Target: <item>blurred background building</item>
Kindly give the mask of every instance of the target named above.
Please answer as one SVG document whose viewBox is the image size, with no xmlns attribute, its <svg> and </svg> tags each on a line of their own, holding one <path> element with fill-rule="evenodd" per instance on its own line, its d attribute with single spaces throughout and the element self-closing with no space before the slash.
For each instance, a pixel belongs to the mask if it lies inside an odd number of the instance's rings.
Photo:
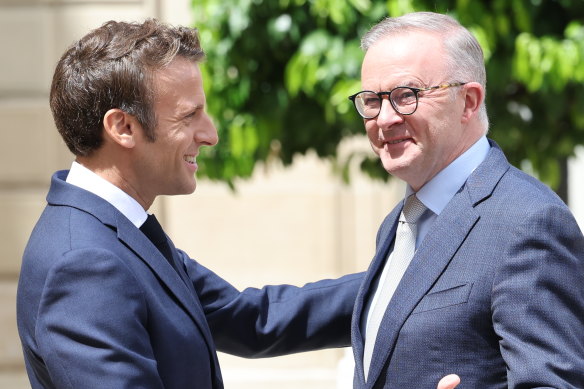
<svg viewBox="0 0 584 389">
<path fill-rule="evenodd" d="M 195 195 L 159 199 L 153 208 L 177 246 L 240 288 L 275 283 L 303 284 L 310 281 L 365 270 L 373 254 L 375 235 L 379 224 L 403 194 L 403 184 L 394 181 L 387 184 L 372 180 L 360 174 L 357 167 L 348 186 L 333 171 L 331 164 L 310 153 L 296 158 L 289 168 L 276 162 L 257 166 L 251 180 L 238 182 L 235 193 L 225 184 L 199 179 Z M 48 104 L 48 93 L 54 67 L 65 48 L 90 30 L 111 19 L 132 21 L 155 17 L 173 24 L 193 25 L 190 0 L 0 0 L 0 324 L 0 387 L 14 389 L 30 388 L 25 372 L 15 319 L 15 297 L 21 256 L 30 232 L 43 208 L 51 174 L 56 170 L 69 168 L 72 158 L 54 128 Z M 314 352 L 265 360 L 246 360 L 221 354 L 220 359 L 227 388 L 350 388 L 352 373 L 350 349 Z M 584 225 L 584 205 L 580 200 L 584 192 L 584 150 L 578 149 L 576 158 L 569 161 L 569 204 L 577 215 L 580 225 Z M 369 150 L 367 139 L 353 138 L 341 143 L 339 153 L 349 150 Z"/>
</svg>

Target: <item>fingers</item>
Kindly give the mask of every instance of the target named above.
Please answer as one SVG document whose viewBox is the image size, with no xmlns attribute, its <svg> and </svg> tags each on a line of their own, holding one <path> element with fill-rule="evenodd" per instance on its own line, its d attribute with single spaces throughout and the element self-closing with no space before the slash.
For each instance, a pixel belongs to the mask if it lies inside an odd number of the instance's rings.
<svg viewBox="0 0 584 389">
<path fill-rule="evenodd" d="M 440 380 L 438 384 L 437 389 L 453 389 L 459 384 L 461 380 L 460 379 L 456 374 L 451 374 L 444 377 Z"/>
</svg>

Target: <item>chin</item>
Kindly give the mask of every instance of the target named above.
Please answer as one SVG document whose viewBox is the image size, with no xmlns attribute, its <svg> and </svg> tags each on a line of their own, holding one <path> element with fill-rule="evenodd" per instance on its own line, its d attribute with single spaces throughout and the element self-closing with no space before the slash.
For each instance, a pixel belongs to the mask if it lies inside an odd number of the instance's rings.
<svg viewBox="0 0 584 389">
<path fill-rule="evenodd" d="M 196 183 L 197 182 L 193 181 L 189 183 L 183 183 L 183 185 L 176 187 L 175 187 L 173 191 L 168 191 L 171 193 L 166 193 L 166 195 L 186 195 L 191 194 L 195 191 L 196 187 Z"/>
<path fill-rule="evenodd" d="M 395 160 L 388 160 L 382 159 L 382 165 L 385 170 L 390 174 L 396 177 L 401 179 L 404 173 L 408 170 L 409 166 L 407 162 Z"/>
<path fill-rule="evenodd" d="M 186 195 L 194 193 L 196 189 L 196 183 L 193 183 L 191 186 L 187 187 L 185 187 L 181 194 Z"/>
<path fill-rule="evenodd" d="M 387 155 L 381 155 L 380 158 L 383 167 L 388 173 L 392 174 L 397 170 L 399 170 L 400 166 L 400 164 L 398 160 L 392 159 L 389 155 L 385 154 Z"/>
<path fill-rule="evenodd" d="M 197 185 L 197 183 L 195 179 L 194 178 L 190 185 L 188 194 L 191 194 L 195 192 Z"/>
</svg>

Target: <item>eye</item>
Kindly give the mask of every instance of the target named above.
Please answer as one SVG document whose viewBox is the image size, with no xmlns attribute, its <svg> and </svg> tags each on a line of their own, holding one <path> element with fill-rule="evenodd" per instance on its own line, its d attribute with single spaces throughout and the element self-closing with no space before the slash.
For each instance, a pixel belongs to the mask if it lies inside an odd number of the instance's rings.
<svg viewBox="0 0 584 389">
<path fill-rule="evenodd" d="M 380 103 L 380 99 L 379 98 L 376 94 L 370 93 L 365 94 L 365 93 L 359 96 L 360 100 L 361 98 L 362 103 L 365 107 L 372 108 L 374 108 L 379 107 Z"/>
<path fill-rule="evenodd" d="M 183 118 L 185 121 L 189 121 L 193 119 L 197 114 L 200 110 L 198 108 L 186 114 Z"/>
<path fill-rule="evenodd" d="M 413 89 L 407 88 L 397 88 L 392 92 L 391 97 L 395 104 L 399 106 L 403 106 L 413 104 L 416 102 L 416 94 Z"/>
</svg>

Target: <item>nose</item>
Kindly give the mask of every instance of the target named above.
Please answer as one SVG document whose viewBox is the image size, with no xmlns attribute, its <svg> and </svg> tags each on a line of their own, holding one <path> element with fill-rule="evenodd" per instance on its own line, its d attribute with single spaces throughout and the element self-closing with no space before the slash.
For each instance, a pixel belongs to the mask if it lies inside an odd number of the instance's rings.
<svg viewBox="0 0 584 389">
<path fill-rule="evenodd" d="M 378 115 L 375 119 L 378 127 L 382 129 L 387 129 L 395 124 L 404 122 L 404 117 L 395 110 L 391 104 L 388 98 L 382 99 L 382 103 L 380 111 Z"/>
<path fill-rule="evenodd" d="M 198 131 L 195 131 L 195 142 L 201 145 L 210 146 L 215 146 L 218 142 L 218 134 L 217 130 L 210 117 L 205 113 L 204 116 L 203 122 L 201 126 Z"/>
</svg>

